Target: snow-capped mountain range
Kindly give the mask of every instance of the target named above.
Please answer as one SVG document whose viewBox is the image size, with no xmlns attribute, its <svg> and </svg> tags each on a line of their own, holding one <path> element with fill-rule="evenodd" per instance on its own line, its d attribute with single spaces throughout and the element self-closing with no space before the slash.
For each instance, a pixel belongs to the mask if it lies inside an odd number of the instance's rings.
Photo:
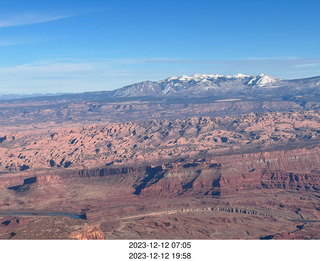
<svg viewBox="0 0 320 261">
<path fill-rule="evenodd" d="M 274 97 L 287 96 L 288 94 L 299 95 L 310 91 L 314 94 L 320 94 L 320 77 L 316 77 L 296 80 L 283 80 L 270 75 L 263 74 L 257 75 L 246 75 L 239 73 L 232 76 L 226 76 L 218 74 L 209 75 L 207 74 L 196 74 L 192 76 L 174 76 L 157 82 L 151 81 L 146 81 L 130 85 L 113 91 L 112 97 L 144 97 L 148 96 L 163 97 L 177 97 L 182 98 L 205 97 L 227 98 L 236 97 Z"/>
<path fill-rule="evenodd" d="M 54 100 L 83 101 L 100 100 L 127 99 L 136 98 L 140 99 L 144 98 L 149 99 L 162 99 L 171 98 L 176 99 L 185 98 L 189 99 L 196 98 L 208 98 L 216 100 L 223 99 L 288 99 L 311 100 L 320 100 L 320 76 L 308 78 L 289 80 L 280 79 L 270 75 L 262 74 L 256 76 L 238 73 L 232 76 L 226 76 L 219 74 L 196 74 L 192 76 L 175 76 L 159 81 L 145 81 L 120 88 L 113 91 L 88 92 L 84 93 L 47 95 L 28 95 L 15 97 L 15 95 L 0 95 L 0 100 L 26 98 L 33 99 L 33 97 L 41 96 L 45 99 L 51 97 L 50 100 Z M 37 98 L 38 100 L 43 98 Z"/>
<path fill-rule="evenodd" d="M 215 83 L 219 85 L 222 81 L 227 81 L 227 80 L 231 81 L 235 80 L 241 83 L 247 84 L 247 85 L 251 86 L 255 85 L 260 86 L 265 86 L 270 85 L 278 81 L 279 79 L 269 75 L 261 74 L 257 76 L 246 75 L 239 73 L 233 76 L 226 76 L 218 74 L 211 75 L 203 74 L 196 74 L 192 76 L 188 76 L 184 75 L 180 77 L 178 76 L 171 77 L 165 80 L 159 82 L 163 82 L 167 83 L 171 81 L 189 82 L 198 83 Z"/>
</svg>

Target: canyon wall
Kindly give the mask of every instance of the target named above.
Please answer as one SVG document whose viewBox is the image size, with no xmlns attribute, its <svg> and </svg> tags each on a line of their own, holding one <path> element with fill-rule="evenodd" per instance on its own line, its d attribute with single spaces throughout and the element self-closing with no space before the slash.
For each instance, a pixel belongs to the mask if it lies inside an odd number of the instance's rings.
<svg viewBox="0 0 320 261">
<path fill-rule="evenodd" d="M 55 184 L 78 182 L 88 184 L 92 182 L 102 182 L 107 187 L 117 187 L 119 191 L 123 190 L 123 193 L 130 193 L 137 196 L 155 196 L 168 197 L 186 195 L 197 195 L 216 196 L 230 194 L 245 190 L 274 188 L 313 191 L 317 192 L 320 188 L 320 148 L 304 149 L 284 150 L 270 152 L 252 153 L 213 157 L 209 159 L 199 159 L 159 165 L 140 165 L 109 167 L 75 170 L 77 169 L 41 171 L 13 175 L 7 174 L 0 176 L 1 188 L 13 188 L 27 186 L 49 186 Z"/>
</svg>

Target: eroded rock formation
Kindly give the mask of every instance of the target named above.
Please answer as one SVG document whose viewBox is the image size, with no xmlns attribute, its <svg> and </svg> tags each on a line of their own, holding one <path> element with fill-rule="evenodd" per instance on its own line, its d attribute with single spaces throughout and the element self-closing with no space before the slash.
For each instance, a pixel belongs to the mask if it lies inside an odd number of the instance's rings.
<svg viewBox="0 0 320 261">
<path fill-rule="evenodd" d="M 141 123 L 119 123 L 77 127 L 61 127 L 46 132 L 42 129 L 17 132 L 10 128 L 1 130 L 0 157 L 0 205 L 2 213 L 13 213 L 17 210 L 46 212 L 84 213 L 88 220 L 74 220 L 69 217 L 33 217 L 5 216 L 1 219 L 0 238 L 74 238 L 78 239 L 157 238 L 320 238 L 316 222 L 320 220 L 319 190 L 320 186 L 320 151 L 318 147 L 320 140 L 320 116 L 318 111 L 299 112 L 254 114 L 223 117 L 196 117 L 180 120 L 154 120 Z M 39 227 L 46 233 L 36 233 Z M 296 228 L 305 222 L 301 229 Z"/>
</svg>

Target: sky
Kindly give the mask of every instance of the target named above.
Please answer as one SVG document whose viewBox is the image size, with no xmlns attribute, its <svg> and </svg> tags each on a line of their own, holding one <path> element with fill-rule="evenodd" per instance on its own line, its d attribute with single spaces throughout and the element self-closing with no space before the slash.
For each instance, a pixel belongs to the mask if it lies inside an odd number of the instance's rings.
<svg viewBox="0 0 320 261">
<path fill-rule="evenodd" d="M 254 75 L 265 73 L 284 79 L 292 79 L 316 76 L 320 76 L 320 0 L 180 0 L 114 0 L 54 0 L 12 0 L 0 2 L 0 94 L 19 94 L 77 92 L 111 90 L 146 80 L 158 81 L 171 76 L 201 74 L 215 74 L 232 75 L 239 73 Z"/>
</svg>

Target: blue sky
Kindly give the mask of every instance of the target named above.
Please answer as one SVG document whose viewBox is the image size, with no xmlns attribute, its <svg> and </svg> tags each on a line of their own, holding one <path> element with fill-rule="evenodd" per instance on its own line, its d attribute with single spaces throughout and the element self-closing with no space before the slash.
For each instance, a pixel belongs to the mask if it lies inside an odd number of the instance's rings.
<svg viewBox="0 0 320 261">
<path fill-rule="evenodd" d="M 204 0 L 114 1 L 93 0 L 89 1 L 57 0 L 53 1 L 25 0 L 2 1 L 0 8 L 0 94 L 11 93 L 48 93 L 110 90 L 143 80 L 159 80 L 175 75 L 192 75 L 197 73 L 233 75 L 237 73 L 252 74 L 264 73 L 287 79 L 315 76 L 320 75 L 320 0 L 259 0 L 254 1 L 216 0 L 208 1 Z"/>
</svg>

